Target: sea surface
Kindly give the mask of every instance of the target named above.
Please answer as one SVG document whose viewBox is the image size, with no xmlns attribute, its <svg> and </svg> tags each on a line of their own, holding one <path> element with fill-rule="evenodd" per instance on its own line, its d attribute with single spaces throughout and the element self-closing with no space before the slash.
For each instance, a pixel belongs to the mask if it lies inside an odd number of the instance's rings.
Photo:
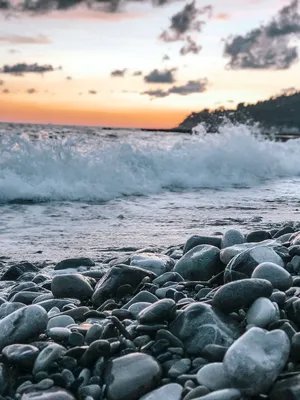
<svg viewBox="0 0 300 400">
<path fill-rule="evenodd" d="M 224 125 L 217 134 L 209 134 L 201 125 L 193 135 L 167 132 L 149 132 L 137 130 L 120 130 L 85 127 L 0 124 L 0 257 L 9 257 L 14 260 L 46 260 L 57 261 L 67 257 L 88 256 L 100 261 L 106 259 L 109 255 L 146 247 L 164 249 L 169 246 L 183 243 L 193 234 L 223 232 L 229 228 L 238 228 L 245 232 L 254 229 L 276 227 L 290 221 L 298 223 L 300 219 L 300 139 L 293 139 L 283 143 L 262 138 L 257 127 Z"/>
</svg>

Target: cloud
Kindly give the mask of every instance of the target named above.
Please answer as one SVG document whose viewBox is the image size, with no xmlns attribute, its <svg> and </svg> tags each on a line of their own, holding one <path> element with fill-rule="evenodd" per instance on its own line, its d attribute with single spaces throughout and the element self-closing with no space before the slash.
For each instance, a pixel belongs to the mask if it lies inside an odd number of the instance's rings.
<svg viewBox="0 0 300 400">
<path fill-rule="evenodd" d="M 206 91 L 208 86 L 209 81 L 206 78 L 195 81 L 190 80 L 186 84 L 182 85 L 174 86 L 169 89 L 165 91 L 161 90 L 162 89 L 154 90 L 149 90 L 142 93 L 151 97 L 157 98 L 161 98 L 166 97 L 172 94 L 176 94 L 179 95 L 184 96 L 196 93 L 201 93 Z"/>
<path fill-rule="evenodd" d="M 199 16 L 207 14 L 210 18 L 212 13 L 212 6 L 206 6 L 201 8 L 197 8 L 195 0 L 185 5 L 183 9 L 171 17 L 171 22 L 169 27 L 167 30 L 163 31 L 159 38 L 164 41 L 167 42 L 185 41 L 188 43 L 181 49 L 180 53 L 183 55 L 192 52 L 183 50 L 188 48 L 192 46 L 190 42 L 191 40 L 190 33 L 195 32 L 201 32 L 202 28 L 206 21 L 199 20 Z M 197 46 L 198 50 L 196 54 L 200 51 L 201 47 Z M 194 40 L 193 42 L 196 49 L 196 44 Z"/>
<path fill-rule="evenodd" d="M 127 70 L 126 68 L 121 70 L 119 69 L 114 70 L 111 72 L 111 76 L 114 77 L 124 77 Z"/>
<path fill-rule="evenodd" d="M 288 68 L 298 60 L 298 51 L 297 46 L 291 44 L 292 37 L 300 34 L 300 17 L 298 4 L 298 0 L 293 0 L 289 5 L 282 8 L 271 22 L 249 32 L 245 36 L 239 35 L 230 37 L 225 41 L 224 56 L 230 58 L 228 67 L 232 69 L 268 69 L 283 70 Z"/>
<path fill-rule="evenodd" d="M 97 91 L 93 90 L 89 90 L 89 92 L 87 92 L 91 95 L 96 95 L 97 93 Z"/>
<path fill-rule="evenodd" d="M 162 61 L 169 61 L 170 59 L 170 57 L 166 54 L 165 54 L 162 59 Z"/>
<path fill-rule="evenodd" d="M 176 69 L 172 69 L 160 71 L 157 69 L 155 69 L 149 73 L 150 74 L 144 76 L 144 81 L 148 83 L 162 83 L 167 84 L 174 83 L 175 81 L 173 74 Z"/>
<path fill-rule="evenodd" d="M 197 54 L 201 51 L 202 47 L 201 45 L 197 45 L 197 44 L 189 35 L 186 39 L 186 44 L 180 49 L 180 53 L 181 55 L 185 55 L 189 53 L 196 54 Z"/>
<path fill-rule="evenodd" d="M 23 35 L 4 35 L 0 36 L 0 42 L 2 42 L 12 44 L 49 44 L 52 42 L 51 41 L 47 36 L 43 35 L 37 35 L 36 37 L 32 37 Z"/>
<path fill-rule="evenodd" d="M 134 71 L 132 75 L 136 77 L 137 76 L 141 76 L 142 75 L 142 71 L 137 70 L 139 71 Z"/>
<path fill-rule="evenodd" d="M 30 89 L 27 89 L 27 93 L 29 94 L 33 94 L 37 92 L 36 89 L 32 88 L 28 88 Z"/>
<path fill-rule="evenodd" d="M 10 74 L 14 75 L 21 76 L 28 73 L 37 73 L 42 74 L 46 72 L 50 72 L 54 71 L 54 69 L 52 65 L 38 65 L 37 63 L 33 64 L 19 63 L 14 65 L 8 66 L 10 65 L 4 65 L 2 69 L 0 69 L 0 72 L 6 74 Z"/>
</svg>

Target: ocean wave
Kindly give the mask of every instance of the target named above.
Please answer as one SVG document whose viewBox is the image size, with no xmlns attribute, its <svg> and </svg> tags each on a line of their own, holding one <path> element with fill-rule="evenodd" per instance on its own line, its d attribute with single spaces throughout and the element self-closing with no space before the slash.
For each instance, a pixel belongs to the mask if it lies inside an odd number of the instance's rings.
<svg viewBox="0 0 300 400">
<path fill-rule="evenodd" d="M 257 134 L 257 129 L 244 125 L 224 125 L 217 134 L 207 134 L 202 128 L 197 131 L 201 134 L 179 139 L 177 143 L 171 147 L 153 146 L 138 140 L 134 143 L 121 142 L 87 149 L 81 140 L 50 138 L 45 135 L 34 141 L 18 135 L 1 135 L 0 140 L 0 202 L 79 201 L 107 201 L 125 196 L 158 194 L 163 191 L 180 190 L 194 190 L 205 188 L 251 187 L 266 181 L 300 175 L 300 140 L 296 139 L 281 143 L 264 139 Z"/>
</svg>

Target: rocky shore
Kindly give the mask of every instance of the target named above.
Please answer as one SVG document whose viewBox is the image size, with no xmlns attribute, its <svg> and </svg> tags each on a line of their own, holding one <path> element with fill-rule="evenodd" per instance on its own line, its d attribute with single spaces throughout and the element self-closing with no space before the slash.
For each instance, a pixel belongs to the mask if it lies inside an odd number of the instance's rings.
<svg viewBox="0 0 300 400">
<path fill-rule="evenodd" d="M 289 224 L 279 229 L 249 232 L 246 236 L 237 230 L 205 236 L 193 236 L 182 246 L 171 247 L 162 253 L 142 249 L 124 257 L 111 259 L 100 265 L 88 258 L 66 259 L 52 266 L 27 262 L 14 263 L 2 257 L 0 288 L 0 399 L 43 400 L 197 400 L 246 400 L 250 399 L 293 400 L 300 398 L 300 234 L 293 225 Z"/>
</svg>

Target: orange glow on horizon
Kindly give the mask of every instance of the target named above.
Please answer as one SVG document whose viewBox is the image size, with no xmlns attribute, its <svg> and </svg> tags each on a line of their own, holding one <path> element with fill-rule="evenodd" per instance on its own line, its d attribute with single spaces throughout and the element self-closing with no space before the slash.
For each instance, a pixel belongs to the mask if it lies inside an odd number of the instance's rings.
<svg viewBox="0 0 300 400">
<path fill-rule="evenodd" d="M 0 109 L 0 122 L 31 123 L 73 125 L 99 126 L 133 128 L 152 128 L 156 129 L 163 128 L 167 129 L 176 127 L 188 114 L 186 110 L 154 109 L 118 109 L 114 110 L 110 109 L 89 109 L 63 108 L 59 106 L 44 104 L 16 102 L 2 102 Z"/>
</svg>

